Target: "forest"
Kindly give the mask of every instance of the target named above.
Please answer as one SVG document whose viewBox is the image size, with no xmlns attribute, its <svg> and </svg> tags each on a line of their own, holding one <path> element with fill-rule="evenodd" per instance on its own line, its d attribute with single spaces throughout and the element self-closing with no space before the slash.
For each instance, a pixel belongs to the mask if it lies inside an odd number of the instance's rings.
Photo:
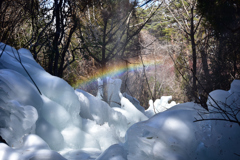
<svg viewBox="0 0 240 160">
<path fill-rule="evenodd" d="M 229 89 L 231 81 L 239 78 L 239 29 L 239 4 L 238 0 L 228 1 L 199 1 L 195 0 L 151 1 L 131 2 L 122 0 L 112 1 L 96 1 L 92 0 L 86 1 L 41 1 L 36 0 L 26 1 L 2 1 L 0 5 L 1 9 L 1 28 L 0 41 L 16 48 L 29 48 L 35 59 L 48 73 L 62 78 L 76 88 L 91 78 L 100 76 L 109 69 L 119 65 L 124 66 L 126 72 L 137 63 L 139 67 L 133 73 L 120 77 L 126 84 L 121 90 L 141 100 L 141 104 L 147 109 L 148 105 L 145 101 L 158 98 L 164 95 L 173 95 L 174 99 L 179 102 L 193 101 L 204 104 L 210 91 L 217 89 Z M 94 84 L 83 88 L 93 94 L 97 94 Z M 146 68 L 144 63 L 151 63 L 150 68 Z M 136 88 L 138 93 L 132 93 Z"/>
<path fill-rule="evenodd" d="M 84 159 L 120 160 L 149 159 L 177 160 L 194 159 L 239 159 L 240 154 L 239 143 L 240 81 L 240 0 L 234 0 L 86 0 L 1 0 L 0 5 L 0 133 L 1 138 L 0 149 L 0 160 L 23 159 Z M 32 150 L 28 154 L 25 150 Z"/>
</svg>

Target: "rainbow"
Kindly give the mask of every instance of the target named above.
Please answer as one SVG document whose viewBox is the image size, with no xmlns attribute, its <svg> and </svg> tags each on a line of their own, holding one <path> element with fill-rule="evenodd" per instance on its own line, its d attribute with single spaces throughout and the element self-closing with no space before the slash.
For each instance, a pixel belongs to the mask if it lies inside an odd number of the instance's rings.
<svg viewBox="0 0 240 160">
<path fill-rule="evenodd" d="M 78 88 L 80 86 L 88 84 L 93 82 L 97 80 L 98 78 L 111 77 L 119 76 L 123 74 L 127 71 L 131 72 L 137 69 L 141 69 L 145 66 L 147 68 L 153 66 L 162 64 L 162 62 L 161 61 L 147 60 L 149 61 L 144 61 L 144 65 L 141 63 L 132 63 L 127 65 L 122 63 L 120 64 L 116 64 L 113 66 L 109 67 L 108 66 L 106 70 L 99 69 L 93 76 L 90 76 L 86 78 L 84 78 L 78 81 L 74 88 Z"/>
</svg>

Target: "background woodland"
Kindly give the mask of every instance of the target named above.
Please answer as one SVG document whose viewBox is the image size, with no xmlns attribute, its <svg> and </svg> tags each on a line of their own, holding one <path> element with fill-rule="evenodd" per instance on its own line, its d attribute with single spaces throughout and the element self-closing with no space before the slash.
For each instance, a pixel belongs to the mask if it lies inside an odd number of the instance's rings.
<svg viewBox="0 0 240 160">
<path fill-rule="evenodd" d="M 101 72 L 118 65 L 130 66 L 137 63 L 142 66 L 131 72 L 127 70 L 120 78 L 124 81 L 121 89 L 139 100 L 142 106 L 147 108 L 149 99 L 157 99 L 164 95 L 172 95 L 174 100 L 178 102 L 195 101 L 205 107 L 208 94 L 213 90 L 220 89 L 228 90 L 232 81 L 240 78 L 240 47 L 239 43 L 240 37 L 240 1 L 236 0 L 172 0 L 164 1 L 148 0 L 144 1 L 112 0 L 23 0 L 1 0 L 0 5 L 0 41 L 18 49 L 23 48 L 29 49 L 38 63 L 49 73 L 62 78 L 69 82 L 73 87 L 80 87 L 95 95 L 97 90 L 96 84 L 78 86 L 80 83 Z M 153 62 L 151 66 L 144 65 L 149 61 Z M 103 99 L 108 96 L 104 91 Z M 104 78 L 103 88 L 107 82 Z"/>
</svg>

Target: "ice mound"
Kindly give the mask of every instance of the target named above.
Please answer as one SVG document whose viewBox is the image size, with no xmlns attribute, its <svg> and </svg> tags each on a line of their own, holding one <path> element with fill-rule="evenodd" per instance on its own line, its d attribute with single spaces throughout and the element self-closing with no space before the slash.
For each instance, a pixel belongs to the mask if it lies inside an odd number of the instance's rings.
<svg viewBox="0 0 240 160">
<path fill-rule="evenodd" d="M 163 159 L 170 160 L 195 159 L 189 154 L 196 150 L 197 144 L 194 133 L 197 127 L 194 125 L 198 125 L 193 123 L 194 119 L 194 115 L 198 112 L 192 108 L 191 110 L 179 109 L 163 112 L 154 116 L 147 121 L 135 124 L 127 131 L 125 147 L 129 151 L 128 159 L 137 159 L 141 160 L 146 159 Z M 190 114 L 192 116 L 186 116 Z M 193 103 L 191 105 L 195 106 Z"/>
<path fill-rule="evenodd" d="M 239 153 L 239 147 L 240 139 L 239 137 L 240 129 L 237 124 L 229 123 L 225 124 L 220 121 L 208 121 L 192 122 L 200 118 L 198 113 L 203 111 L 201 107 L 193 103 L 186 103 L 184 104 L 177 105 L 170 109 L 154 116 L 146 121 L 137 123 L 130 127 L 126 135 L 126 140 L 124 147 L 128 152 L 127 158 L 133 160 L 155 159 L 172 160 L 176 160 L 197 159 L 201 160 L 212 159 L 219 159 L 223 160 L 228 159 L 240 159 L 235 153 Z"/>
<path fill-rule="evenodd" d="M 72 87 L 66 83 L 63 79 L 53 76 L 44 71 L 42 67 L 36 63 L 29 51 L 25 49 L 16 50 L 10 46 L 0 43 L 0 52 L 3 53 L 0 59 L 0 102 L 1 106 L 0 111 L 0 118 L 1 124 L 0 133 L 10 146 L 20 150 L 24 148 L 24 140 L 28 135 L 35 134 L 47 144 L 48 148 L 59 152 L 68 157 L 75 153 L 83 153 L 82 155 L 96 156 L 113 144 L 123 143 L 125 134 L 129 126 L 133 124 L 129 122 L 131 118 L 128 114 L 128 118 L 123 114 L 113 108 L 121 106 L 112 105 L 113 109 L 106 103 L 84 91 L 78 90 L 74 91 Z M 111 99 L 119 104 L 121 100 L 119 96 L 120 90 L 121 80 L 113 80 L 109 79 L 110 84 L 109 91 L 111 94 Z M 145 119 L 146 117 L 142 118 L 143 114 L 136 114 L 134 123 Z M 125 106 L 130 106 L 136 108 L 129 102 L 125 102 Z M 5 149 L 10 149 L 15 155 L 15 151 L 5 145 Z M 46 151 L 46 154 L 53 154 L 49 151 Z M 128 112 L 122 109 L 122 112 Z M 36 154 L 40 154 L 36 150 Z M 90 152 L 85 151 L 90 149 Z M 5 47 L 4 52 L 2 49 Z"/>
</svg>

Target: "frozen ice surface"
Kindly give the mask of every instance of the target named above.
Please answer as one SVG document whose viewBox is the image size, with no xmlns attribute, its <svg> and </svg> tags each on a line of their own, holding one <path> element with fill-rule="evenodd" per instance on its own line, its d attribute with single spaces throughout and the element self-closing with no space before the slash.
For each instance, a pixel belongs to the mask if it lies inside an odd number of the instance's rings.
<svg viewBox="0 0 240 160">
<path fill-rule="evenodd" d="M 46 142 L 36 135 L 30 134 L 23 138 L 23 146 L 20 148 L 15 149 L 8 146 L 6 144 L 0 143 L 0 159 L 3 160 L 67 160 L 60 155 L 60 154 L 55 151 L 50 150 L 50 149 Z"/>
<path fill-rule="evenodd" d="M 178 160 L 195 159 L 202 160 L 211 159 L 224 160 L 228 159 L 235 160 L 239 159 L 240 152 L 239 148 L 240 140 L 240 128 L 237 123 L 213 120 L 209 121 L 205 121 L 193 122 L 194 120 L 204 118 L 226 118 L 226 115 L 218 112 L 220 108 L 227 111 L 239 118 L 240 94 L 240 80 L 234 80 L 229 91 L 218 90 L 211 92 L 208 102 L 210 113 L 198 105 L 191 102 L 177 105 L 173 102 L 169 103 L 171 96 L 162 97 L 154 102 L 150 100 L 150 106 L 148 110 L 144 112 L 136 99 L 128 95 L 120 93 L 120 80 L 115 80 L 109 79 L 109 92 L 113 100 L 122 105 L 118 106 L 112 103 L 111 106 L 101 100 L 101 99 L 81 90 L 75 90 L 63 80 L 57 77 L 52 76 L 44 71 L 42 67 L 36 63 L 29 51 L 25 49 L 16 50 L 7 45 L 0 60 L 0 134 L 6 140 L 9 146 L 0 142 L 0 160 L 12 159 L 17 160 L 29 159 L 34 160 L 61 160 L 65 159 L 74 160 L 80 159 L 85 160 L 91 160 L 95 159 L 104 160 L 147 160 L 161 159 L 166 160 Z M 19 62 L 19 55 L 22 63 L 27 69 L 41 91 L 42 96 L 38 91 Z M 0 43 L 0 53 L 5 45 L 6 44 Z M 159 113 L 155 114 L 154 108 Z M 198 115 L 202 113 L 202 117 Z"/>
</svg>

